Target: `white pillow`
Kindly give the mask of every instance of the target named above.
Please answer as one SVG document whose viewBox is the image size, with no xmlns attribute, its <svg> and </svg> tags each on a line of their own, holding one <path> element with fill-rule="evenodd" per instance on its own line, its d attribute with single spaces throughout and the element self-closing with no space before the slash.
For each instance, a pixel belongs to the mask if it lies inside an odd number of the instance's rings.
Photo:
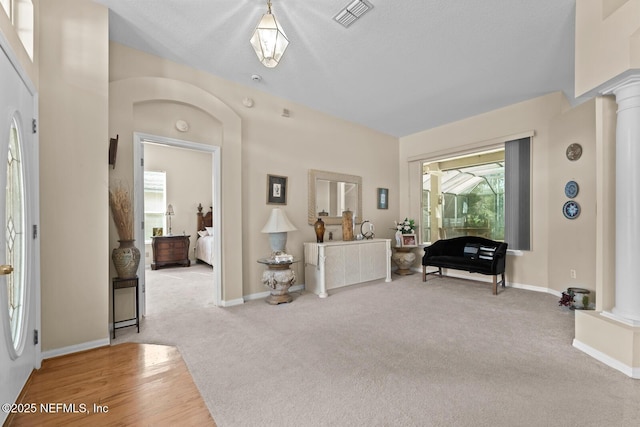
<svg viewBox="0 0 640 427">
<path fill-rule="evenodd" d="M 206 231 L 207 231 L 208 235 L 213 235 L 213 227 L 205 227 Z"/>
<path fill-rule="evenodd" d="M 206 230 L 202 230 L 197 232 L 200 237 L 204 237 L 208 235 L 208 234 Z"/>
</svg>

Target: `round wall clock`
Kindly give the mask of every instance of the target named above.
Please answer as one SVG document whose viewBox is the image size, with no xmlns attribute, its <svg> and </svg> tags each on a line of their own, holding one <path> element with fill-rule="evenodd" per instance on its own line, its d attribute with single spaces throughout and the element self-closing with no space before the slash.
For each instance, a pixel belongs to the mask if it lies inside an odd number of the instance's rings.
<svg viewBox="0 0 640 427">
<path fill-rule="evenodd" d="M 580 214 L 580 206 L 577 202 L 573 201 L 567 201 L 563 206 L 563 212 L 564 216 L 568 219 L 573 219 L 577 218 Z"/>
<path fill-rule="evenodd" d="M 575 161 L 579 159 L 581 157 L 582 153 L 582 148 L 580 144 L 576 143 L 572 143 L 567 147 L 566 154 L 567 159 L 571 161 Z"/>
<path fill-rule="evenodd" d="M 568 181 L 565 186 L 565 194 L 567 197 L 572 199 L 576 197 L 579 191 L 579 187 L 577 183 L 574 181 Z"/>
</svg>

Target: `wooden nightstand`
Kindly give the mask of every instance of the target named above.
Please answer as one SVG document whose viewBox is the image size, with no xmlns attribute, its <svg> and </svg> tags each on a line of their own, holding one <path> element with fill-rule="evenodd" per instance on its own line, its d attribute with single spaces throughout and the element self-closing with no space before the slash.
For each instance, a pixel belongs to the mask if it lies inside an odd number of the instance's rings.
<svg viewBox="0 0 640 427">
<path fill-rule="evenodd" d="M 190 266 L 189 254 L 190 236 L 180 235 L 173 236 L 157 236 L 152 238 L 153 261 L 151 265 L 152 270 L 168 266 L 173 266 L 180 265 L 186 267 Z"/>
</svg>

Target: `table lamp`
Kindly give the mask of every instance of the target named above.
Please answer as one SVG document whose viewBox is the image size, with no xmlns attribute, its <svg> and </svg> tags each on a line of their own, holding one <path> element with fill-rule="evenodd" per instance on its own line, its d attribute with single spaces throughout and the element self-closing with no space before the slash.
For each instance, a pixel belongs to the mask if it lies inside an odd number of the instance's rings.
<svg viewBox="0 0 640 427">
<path fill-rule="evenodd" d="M 168 220 L 168 235 L 170 236 L 172 235 L 171 220 L 171 216 L 175 215 L 174 214 L 174 209 L 171 203 L 167 206 L 167 210 L 165 214 L 167 216 Z"/>
<path fill-rule="evenodd" d="M 267 222 L 261 231 L 264 233 L 269 233 L 269 240 L 272 251 L 272 257 L 284 253 L 287 239 L 287 232 L 298 230 L 289 220 L 284 212 L 279 208 L 273 208 L 270 216 Z"/>
</svg>

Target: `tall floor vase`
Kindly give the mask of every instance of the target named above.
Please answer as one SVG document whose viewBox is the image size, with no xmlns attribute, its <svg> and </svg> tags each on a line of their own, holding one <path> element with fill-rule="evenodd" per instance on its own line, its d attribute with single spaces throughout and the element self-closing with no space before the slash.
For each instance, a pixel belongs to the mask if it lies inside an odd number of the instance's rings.
<svg viewBox="0 0 640 427">
<path fill-rule="evenodd" d="M 119 240 L 120 246 L 112 250 L 112 260 L 119 278 L 124 279 L 136 277 L 140 259 L 140 252 L 135 245 L 135 240 Z"/>
</svg>

